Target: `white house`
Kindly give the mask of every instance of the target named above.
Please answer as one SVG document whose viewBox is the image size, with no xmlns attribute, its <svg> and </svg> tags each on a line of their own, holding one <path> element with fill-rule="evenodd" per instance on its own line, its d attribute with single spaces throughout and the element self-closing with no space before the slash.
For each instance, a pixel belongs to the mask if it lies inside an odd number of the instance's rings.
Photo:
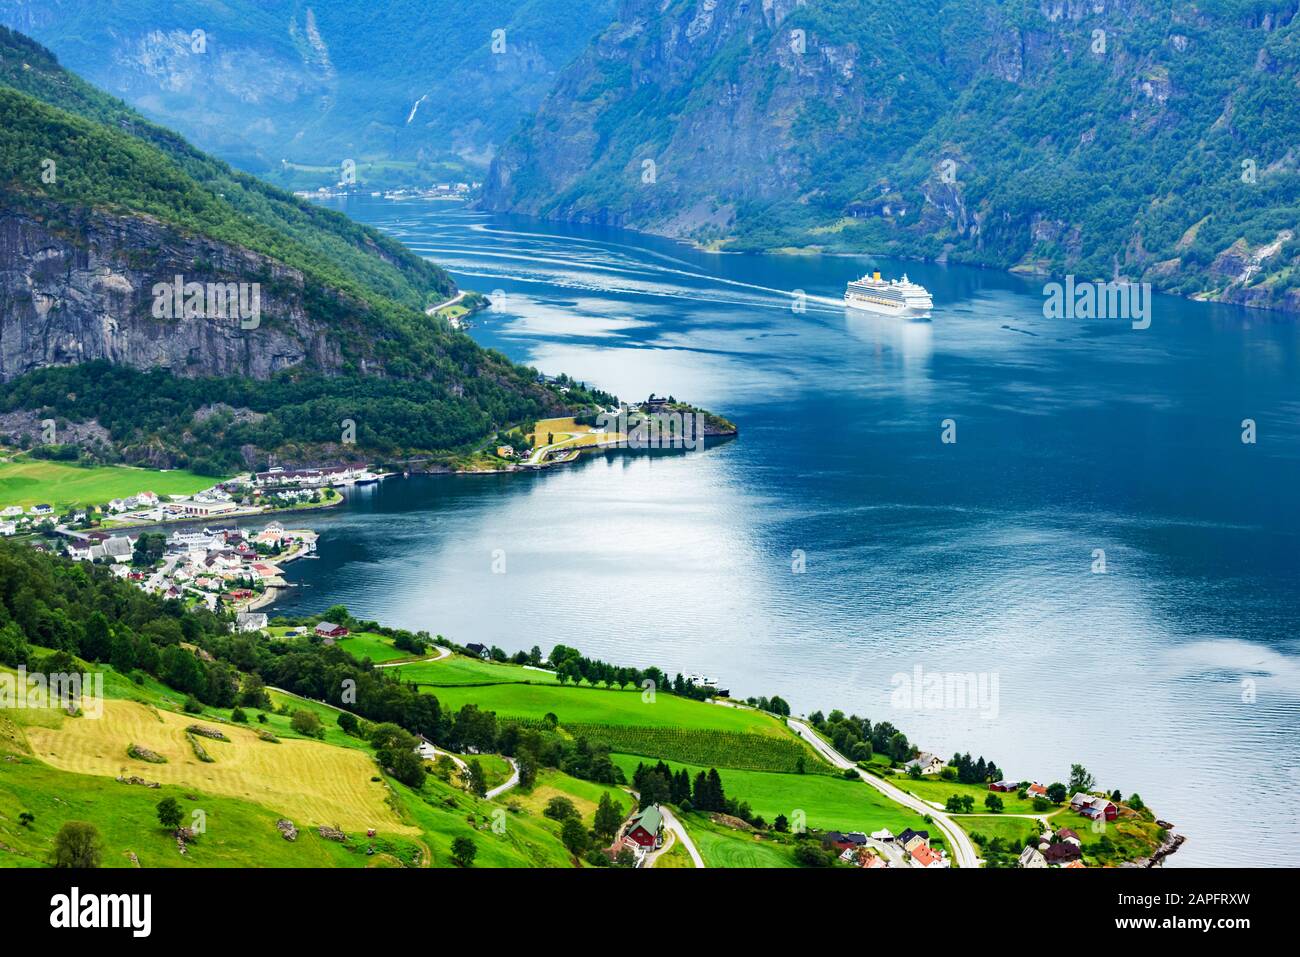
<svg viewBox="0 0 1300 957">
<path fill-rule="evenodd" d="M 1024 848 L 1019 857 L 1018 865 L 1022 868 L 1047 868 L 1046 860 L 1041 852 L 1030 844 Z"/>
<path fill-rule="evenodd" d="M 2 510 L 0 510 L 0 517 L 9 518 L 20 516 L 24 514 L 24 509 L 20 506 L 12 505 L 6 507 Z"/>
<path fill-rule="evenodd" d="M 904 767 L 907 771 L 914 766 L 919 767 L 921 774 L 938 774 L 945 765 L 943 760 L 937 756 L 927 752 L 921 752 L 918 757 L 905 763 Z"/>
<path fill-rule="evenodd" d="M 268 616 L 264 613 L 256 613 L 245 612 L 237 614 L 235 626 L 238 632 L 254 632 L 264 630 L 268 623 Z"/>
<path fill-rule="evenodd" d="M 4 522 L 0 524 L 0 536 L 11 536 L 15 534 L 17 527 L 14 522 Z"/>
</svg>

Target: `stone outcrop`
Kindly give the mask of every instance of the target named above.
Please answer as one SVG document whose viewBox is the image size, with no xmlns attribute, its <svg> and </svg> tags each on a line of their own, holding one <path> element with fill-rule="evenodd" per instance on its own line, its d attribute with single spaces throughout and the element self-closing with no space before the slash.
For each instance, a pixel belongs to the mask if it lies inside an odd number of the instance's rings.
<svg viewBox="0 0 1300 957">
<path fill-rule="evenodd" d="M 160 367 L 182 376 L 242 376 L 264 379 L 283 369 L 307 364 L 326 372 L 338 371 L 342 363 L 338 346 L 324 323 L 309 314 L 302 273 L 243 248 L 192 235 L 142 215 L 120 216 L 98 211 L 71 211 L 43 202 L 6 203 L 0 204 L 0 382 L 39 368 L 102 359 L 140 369 Z M 178 275 L 186 282 L 258 284 L 261 314 L 255 329 L 238 318 L 154 318 L 154 285 L 173 282 Z"/>
</svg>

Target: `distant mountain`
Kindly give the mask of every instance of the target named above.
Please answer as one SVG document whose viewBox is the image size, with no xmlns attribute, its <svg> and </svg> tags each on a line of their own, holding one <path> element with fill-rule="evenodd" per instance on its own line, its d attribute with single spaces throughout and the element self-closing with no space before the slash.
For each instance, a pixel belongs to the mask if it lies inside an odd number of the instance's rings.
<svg viewBox="0 0 1300 957">
<path fill-rule="evenodd" d="M 1178 294 L 1300 310 L 1300 109 L 1300 27 L 1296 0 L 820 0 L 624 0 L 616 19 L 563 74 L 534 117 L 500 152 L 486 184 L 485 206 L 559 219 L 617 224 L 732 249 L 808 247 L 837 251 L 874 251 L 1100 279 L 1141 279 Z"/>
<path fill-rule="evenodd" d="M 0 0 L 0 22 L 32 36 L 53 50 L 70 69 L 238 167 L 291 187 L 333 183 L 344 160 L 355 160 L 363 180 L 374 186 L 480 176 L 492 154 L 550 87 L 559 70 L 610 20 L 615 0 L 396 0 L 367 4 L 346 0 L 221 0 Z"/>
<path fill-rule="evenodd" d="M 557 391 L 424 311 L 456 293 L 449 275 L 371 228 L 302 201 L 212 158 L 69 73 L 40 44 L 0 26 L 0 433 L 32 437 L 44 415 L 59 419 L 61 433 L 95 436 L 96 455 L 168 465 L 201 464 L 217 472 L 259 463 L 272 451 L 304 460 L 341 454 L 455 451 L 505 425 L 582 404 L 587 394 L 573 387 L 562 401 Z M 249 315 L 213 305 L 209 285 L 248 292 Z M 357 448 L 338 449 L 344 418 L 353 421 Z M 192 309 L 188 283 L 203 292 Z M 167 295 L 177 283 L 187 286 L 184 297 Z"/>
</svg>

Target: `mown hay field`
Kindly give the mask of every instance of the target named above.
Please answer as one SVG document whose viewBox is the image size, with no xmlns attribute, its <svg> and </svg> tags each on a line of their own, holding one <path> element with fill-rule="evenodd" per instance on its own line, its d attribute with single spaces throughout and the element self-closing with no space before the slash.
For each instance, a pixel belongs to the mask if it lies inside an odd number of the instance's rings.
<svg viewBox="0 0 1300 957">
<path fill-rule="evenodd" d="M 105 700 L 102 718 L 64 717 L 57 728 L 28 725 L 25 733 L 35 756 L 53 767 L 75 773 L 115 777 L 122 774 L 260 803 L 307 827 L 330 825 L 349 830 L 372 828 L 392 833 L 412 833 L 416 829 L 403 825 L 386 801 L 387 791 L 382 782 L 370 780 L 379 774 L 371 758 L 356 750 L 340 748 L 315 741 L 283 739 L 278 744 L 261 741 L 253 730 L 234 725 L 217 725 L 230 741 L 201 739 L 213 763 L 200 762 L 186 737 L 186 726 L 205 721 L 128 701 Z M 129 758 L 126 750 L 132 743 L 166 757 L 162 764 Z"/>
</svg>

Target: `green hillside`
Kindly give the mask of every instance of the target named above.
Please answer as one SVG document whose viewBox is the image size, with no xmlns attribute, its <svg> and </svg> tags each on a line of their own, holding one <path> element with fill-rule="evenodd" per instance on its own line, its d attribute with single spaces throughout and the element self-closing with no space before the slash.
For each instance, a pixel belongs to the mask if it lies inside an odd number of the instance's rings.
<svg viewBox="0 0 1300 957">
<path fill-rule="evenodd" d="M 493 430 L 606 399 L 577 387 L 565 395 L 423 311 L 455 290 L 447 274 L 376 231 L 302 201 L 213 159 L 62 69 L 48 51 L 19 34 L 0 27 L 0 215 L 16 229 L 41 232 L 38 244 L 54 246 L 71 264 L 91 252 L 107 259 L 126 285 L 129 306 L 88 276 L 79 289 L 32 257 L 16 257 L 0 296 L 5 322 L 31 328 L 0 378 L 0 412 L 28 412 L 32 421 L 96 422 L 110 433 L 111 449 L 93 449 L 94 458 L 223 474 L 262 464 L 274 453 L 284 462 L 361 453 L 370 457 L 427 454 L 448 463 Z M 267 306 L 265 320 L 234 340 L 190 327 L 158 328 L 149 289 L 183 270 L 188 280 L 259 283 Z M 121 342 L 79 355 L 77 367 L 42 342 L 93 339 L 104 310 L 119 316 L 119 331 L 152 364 L 157 342 L 173 357 L 166 369 L 123 366 Z M 356 450 L 340 448 L 342 421 L 354 422 Z M 32 295 L 47 294 L 56 307 L 37 312 Z M 257 370 L 230 376 L 230 366 Z M 185 255 L 199 236 L 201 252 Z"/>
<path fill-rule="evenodd" d="M 437 0 L 403 0 L 363 6 L 344 0 L 199 0 L 184 9 L 164 0 L 92 0 L 52 4 L 10 0 L 0 3 L 0 21 L 39 39 L 78 73 L 237 166 L 284 186 L 334 185 L 343 159 L 355 159 L 362 184 L 370 188 L 477 178 L 494 150 L 544 95 L 559 70 L 614 16 L 614 0 L 492 0 L 471 4 Z M 195 50 L 193 30 L 203 29 L 203 43 Z"/>
</svg>

